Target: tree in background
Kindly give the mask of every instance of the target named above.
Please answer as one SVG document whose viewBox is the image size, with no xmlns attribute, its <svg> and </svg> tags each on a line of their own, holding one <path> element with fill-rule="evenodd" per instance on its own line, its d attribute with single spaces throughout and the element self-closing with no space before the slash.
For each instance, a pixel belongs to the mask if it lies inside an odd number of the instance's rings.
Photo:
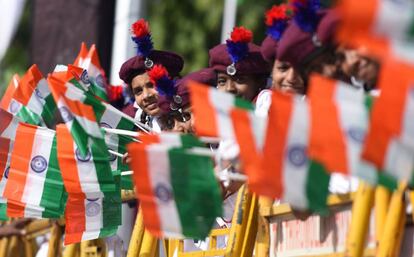
<svg viewBox="0 0 414 257">
<path fill-rule="evenodd" d="M 150 22 L 155 48 L 174 51 L 182 55 L 185 60 L 185 65 L 183 74 L 208 66 L 208 50 L 220 43 L 220 39 L 223 13 L 224 0 L 193 0 L 189 1 L 159 0 L 147 1 L 148 9 L 148 19 Z M 2 94 L 9 81 L 15 72 L 22 76 L 30 64 L 30 56 L 32 11 L 32 1 L 27 1 L 23 16 L 17 32 L 4 58 L 0 64 L 0 96 Z M 238 0 L 238 4 L 236 24 L 238 26 L 243 25 L 254 32 L 254 42 L 259 45 L 265 36 L 264 12 L 274 4 L 282 2 L 280 1 L 262 0 Z M 73 52 L 74 57 L 78 52 Z"/>
<path fill-rule="evenodd" d="M 223 0 L 199 0 L 187 1 L 157 0 L 148 2 L 148 11 L 152 34 L 156 49 L 170 50 L 181 54 L 185 60 L 185 65 L 183 74 L 208 66 L 208 50 L 220 43 L 222 21 L 224 2 Z M 254 32 L 254 42 L 259 45 L 265 37 L 264 14 L 265 10 L 280 1 L 260 0 L 239 0 L 238 4 L 236 24 L 238 26 L 242 25 Z"/>
</svg>

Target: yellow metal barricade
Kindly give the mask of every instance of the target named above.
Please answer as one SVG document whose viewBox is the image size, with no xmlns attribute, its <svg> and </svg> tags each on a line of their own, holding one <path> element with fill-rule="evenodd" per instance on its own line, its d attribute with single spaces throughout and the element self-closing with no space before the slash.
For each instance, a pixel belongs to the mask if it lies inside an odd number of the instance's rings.
<svg viewBox="0 0 414 257">
<path fill-rule="evenodd" d="M 360 181 L 360 183 L 353 203 L 352 210 L 352 215 L 351 224 L 348 233 L 347 243 L 346 245 L 345 256 L 354 257 L 358 257 L 363 256 L 370 217 L 371 212 L 374 200 L 375 191 L 375 187 Z"/>
<path fill-rule="evenodd" d="M 252 256 L 255 244 L 255 240 L 257 233 L 258 207 L 258 202 L 257 197 L 247 191 L 247 186 L 243 186 L 239 189 L 232 221 L 231 228 L 224 228 L 214 229 L 210 232 L 209 239 L 209 246 L 207 250 L 203 251 L 202 250 L 198 251 L 184 252 L 184 240 L 168 240 L 168 257 L 176 256 L 179 257 L 196 257 L 219 256 L 233 257 L 248 256 Z M 217 237 L 227 237 L 227 243 L 226 248 L 221 249 L 217 248 Z"/>
</svg>

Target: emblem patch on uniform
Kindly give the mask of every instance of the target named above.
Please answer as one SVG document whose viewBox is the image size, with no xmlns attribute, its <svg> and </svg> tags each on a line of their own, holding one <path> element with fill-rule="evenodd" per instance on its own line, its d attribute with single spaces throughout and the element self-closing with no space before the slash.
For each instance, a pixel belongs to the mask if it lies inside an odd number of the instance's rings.
<svg viewBox="0 0 414 257">
<path fill-rule="evenodd" d="M 47 168 L 48 164 L 46 159 L 42 156 L 38 155 L 38 156 L 33 157 L 30 164 L 32 170 L 38 173 L 40 173 L 44 172 Z"/>
<path fill-rule="evenodd" d="M 63 106 L 59 108 L 60 113 L 62 118 L 65 123 L 72 121 L 74 118 L 72 114 L 68 109 L 67 107 Z"/>
<path fill-rule="evenodd" d="M 91 157 L 92 157 L 90 152 L 88 149 L 86 155 L 84 156 L 81 155 L 79 148 L 77 148 L 75 152 L 75 153 L 77 160 L 81 161 L 82 162 L 86 162 L 90 161 Z"/>
<path fill-rule="evenodd" d="M 290 146 L 288 150 L 288 158 L 289 162 L 293 164 L 294 166 L 299 167 L 303 166 L 306 163 L 307 159 L 306 149 L 304 145 L 292 145 L 294 146 Z"/>
<path fill-rule="evenodd" d="M 365 131 L 363 129 L 354 127 L 352 127 L 348 129 L 348 134 L 350 138 L 354 141 L 358 143 L 363 143 L 365 138 Z"/>
<path fill-rule="evenodd" d="M 88 199 L 89 202 L 86 205 L 86 216 L 91 217 L 93 217 L 99 214 L 101 210 L 101 208 L 100 204 L 94 201 L 91 201 Z"/>
<path fill-rule="evenodd" d="M 166 203 L 172 199 L 172 193 L 171 189 L 170 189 L 164 184 L 158 184 L 155 189 L 155 193 L 157 198 L 161 201 Z"/>
<path fill-rule="evenodd" d="M 9 109 L 10 113 L 15 114 L 19 111 L 21 104 L 16 101 L 13 99 L 12 98 Z"/>
</svg>

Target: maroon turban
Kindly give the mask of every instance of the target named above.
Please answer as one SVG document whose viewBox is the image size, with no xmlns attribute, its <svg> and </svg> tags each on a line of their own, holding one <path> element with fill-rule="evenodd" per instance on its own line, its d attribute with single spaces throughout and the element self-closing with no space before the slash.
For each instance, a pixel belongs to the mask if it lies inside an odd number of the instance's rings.
<svg viewBox="0 0 414 257">
<path fill-rule="evenodd" d="M 277 52 L 277 58 L 281 61 L 288 62 L 296 67 L 302 64 L 309 62 L 312 58 L 316 57 L 319 53 L 323 52 L 326 47 L 331 47 L 334 43 L 334 36 L 335 30 L 340 20 L 337 12 L 333 10 L 321 11 L 320 14 L 322 16 L 315 33 L 312 34 L 304 31 L 294 22 L 291 23 L 285 31 L 278 45 Z"/>
<path fill-rule="evenodd" d="M 154 50 L 149 54 L 148 58 L 153 61 L 153 64 L 160 64 L 164 66 L 167 70 L 170 76 L 173 77 L 179 76 L 184 64 L 182 57 L 174 53 L 165 51 Z M 147 70 L 145 64 L 145 57 L 139 56 L 135 56 L 123 63 L 119 72 L 119 76 L 125 83 L 129 84 L 136 75 L 143 74 Z"/>
<path fill-rule="evenodd" d="M 260 47 L 252 43 L 248 43 L 248 55 L 241 60 L 236 63 L 235 66 L 238 74 L 252 75 L 257 74 L 268 75 L 270 72 L 270 66 L 263 58 L 260 51 Z M 209 51 L 209 67 L 216 71 L 226 73 L 227 66 L 231 65 L 232 61 L 227 51 L 227 44 L 221 44 L 216 46 Z"/>
</svg>

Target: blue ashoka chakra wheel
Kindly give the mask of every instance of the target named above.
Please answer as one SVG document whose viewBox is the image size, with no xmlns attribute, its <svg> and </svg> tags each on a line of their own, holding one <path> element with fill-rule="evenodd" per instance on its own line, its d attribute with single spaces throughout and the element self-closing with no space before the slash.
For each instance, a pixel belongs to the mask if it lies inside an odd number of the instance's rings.
<svg viewBox="0 0 414 257">
<path fill-rule="evenodd" d="M 67 107 L 63 106 L 64 107 L 60 107 L 59 110 L 62 118 L 65 123 L 72 121 L 74 118 L 72 114 L 68 109 Z"/>
<path fill-rule="evenodd" d="M 365 138 L 365 131 L 363 129 L 354 127 L 348 129 L 348 134 L 350 138 L 356 142 L 361 143 L 363 143 Z"/>
<path fill-rule="evenodd" d="M 10 168 L 11 167 L 7 167 L 4 172 L 4 176 L 7 180 L 8 179 Z"/>
<path fill-rule="evenodd" d="M 14 114 L 18 112 L 20 108 L 21 105 L 16 101 L 13 99 L 12 98 L 9 109 L 10 113 Z"/>
<path fill-rule="evenodd" d="M 99 203 L 92 201 L 93 202 L 88 202 L 86 205 L 86 214 L 88 217 L 92 217 L 95 216 L 99 214 L 101 210 L 101 207 Z"/>
<path fill-rule="evenodd" d="M 157 198 L 161 201 L 163 202 L 167 202 L 171 200 L 172 198 L 172 192 L 170 188 L 163 184 L 158 184 L 155 189 L 155 193 Z"/>
<path fill-rule="evenodd" d="M 90 160 L 92 156 L 89 150 L 87 150 L 87 152 L 85 156 L 82 156 L 78 147 L 75 152 L 75 153 L 77 160 L 81 161 L 82 162 L 86 162 L 90 161 Z"/>
<path fill-rule="evenodd" d="M 104 80 L 102 75 L 100 74 L 96 77 L 95 81 L 98 86 L 102 88 L 104 88 Z"/>
<path fill-rule="evenodd" d="M 89 77 L 87 72 L 85 69 L 82 73 L 80 78 L 83 83 L 88 84 L 90 83 Z"/>
<path fill-rule="evenodd" d="M 40 173 L 44 172 L 47 168 L 48 164 L 46 158 L 45 158 L 42 156 L 38 155 L 38 156 L 33 157 L 30 163 L 31 169 L 36 172 L 39 173 Z"/>
<path fill-rule="evenodd" d="M 300 167 L 304 165 L 307 161 L 306 147 L 303 145 L 292 145 L 288 150 L 288 159 L 290 163 L 297 167 Z"/>
</svg>

